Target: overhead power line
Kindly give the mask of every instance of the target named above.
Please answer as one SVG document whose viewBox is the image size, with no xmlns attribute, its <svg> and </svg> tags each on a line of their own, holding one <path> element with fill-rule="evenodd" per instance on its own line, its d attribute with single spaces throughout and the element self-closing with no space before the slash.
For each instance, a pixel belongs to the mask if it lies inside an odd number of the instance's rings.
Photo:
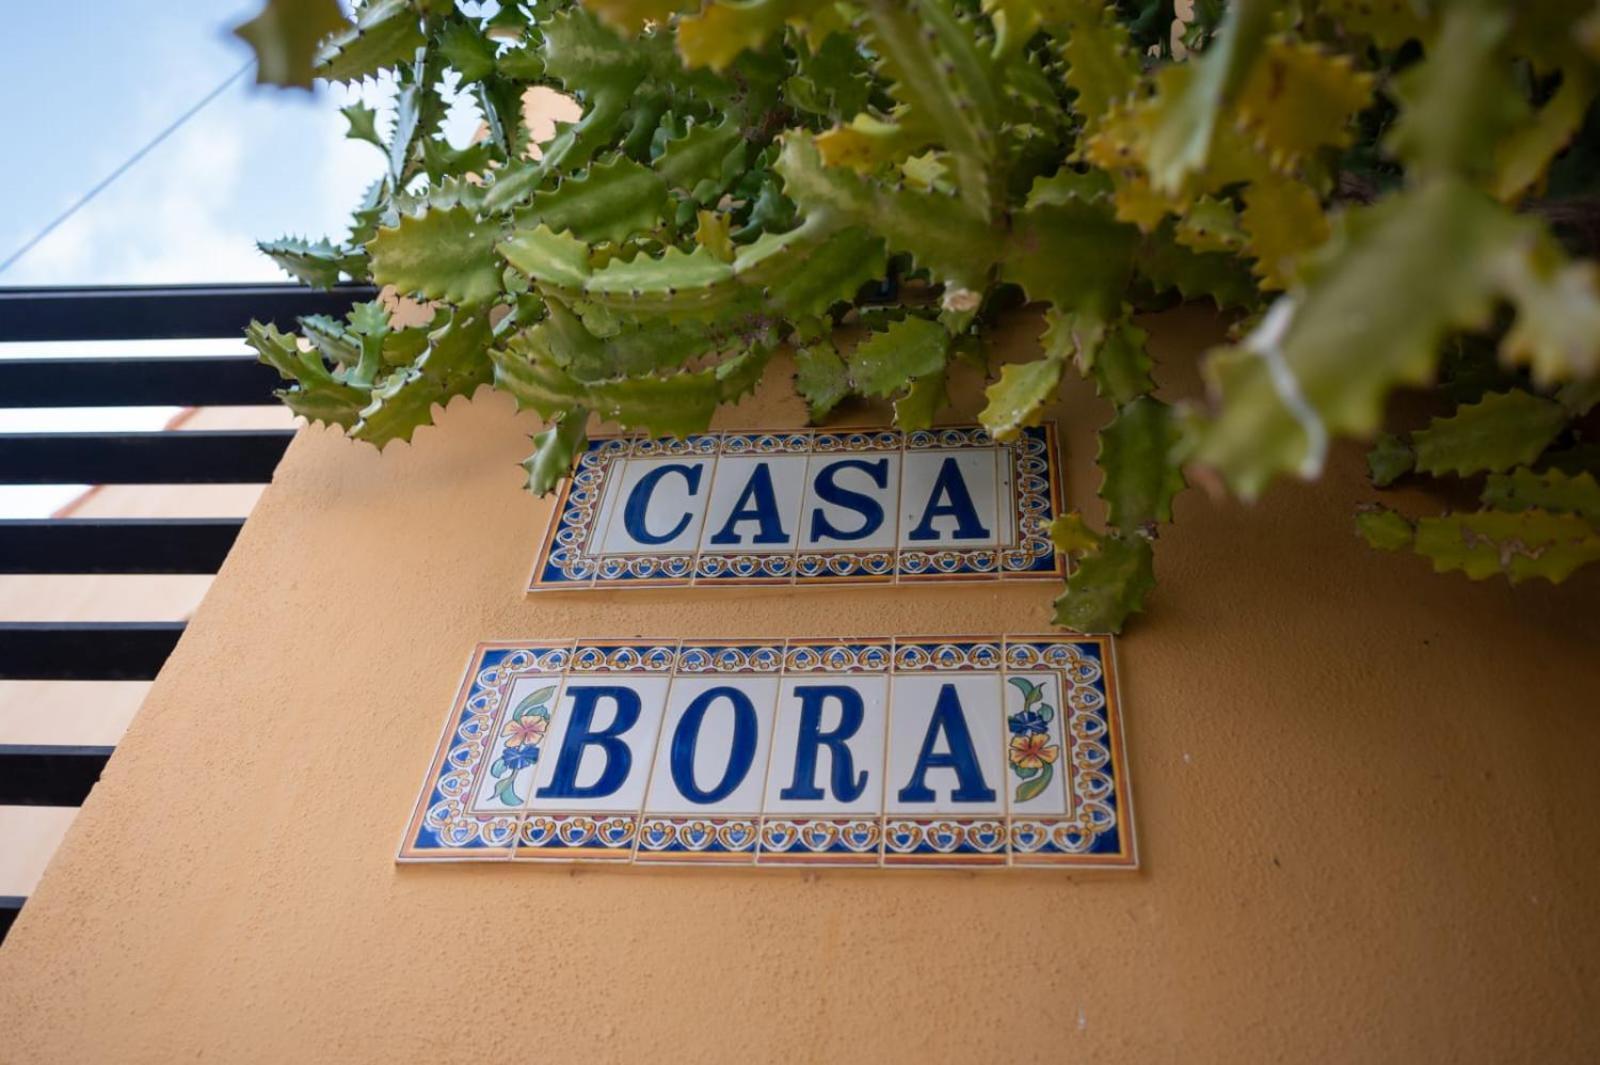
<svg viewBox="0 0 1600 1065">
<path fill-rule="evenodd" d="M 47 237 L 145 156 L 220 95 L 254 65 L 253 58 L 231 74 L 181 114 L 39 231 L 0 264 L 0 274 L 4 272 Z"/>
</svg>

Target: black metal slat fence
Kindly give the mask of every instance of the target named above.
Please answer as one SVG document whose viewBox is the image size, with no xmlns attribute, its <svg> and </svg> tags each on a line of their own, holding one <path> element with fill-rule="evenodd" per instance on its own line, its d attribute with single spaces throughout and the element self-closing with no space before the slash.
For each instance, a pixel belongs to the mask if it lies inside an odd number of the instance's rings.
<svg viewBox="0 0 1600 1065">
<path fill-rule="evenodd" d="M 344 315 L 352 303 L 377 296 L 369 286 L 340 286 L 320 293 L 294 284 L 0 289 L 0 342 L 184 339 L 238 336 L 252 318 L 292 330 L 297 317 L 314 314 Z M 287 430 L 0 434 L 0 484 L 147 484 L 258 483 L 268 481 L 294 433 Z M 0 359 L 0 408 L 247 405 L 272 403 L 278 375 L 247 356 L 84 358 L 68 357 Z M 243 525 L 240 519 L 84 519 L 0 520 L 0 573 L 216 573 Z M 183 634 L 183 622 L 0 622 L 0 680 L 153 680 Z M 0 744 L 0 805 L 81 805 L 113 751 L 104 747 Z M 0 896 L 0 941 L 4 938 L 25 898 Z"/>
</svg>

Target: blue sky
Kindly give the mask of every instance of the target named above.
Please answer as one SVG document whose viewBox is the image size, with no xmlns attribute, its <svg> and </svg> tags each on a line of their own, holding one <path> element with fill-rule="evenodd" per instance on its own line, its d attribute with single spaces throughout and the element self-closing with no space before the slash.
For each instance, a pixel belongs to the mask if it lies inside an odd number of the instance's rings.
<svg viewBox="0 0 1600 1065">
<path fill-rule="evenodd" d="M 253 69 L 1 276 L 0 286 L 288 281 L 253 243 L 286 234 L 343 237 L 350 209 L 385 165 L 379 149 L 344 137 L 347 126 L 338 109 L 359 95 L 340 87 L 319 86 L 315 93 L 253 86 Z M 6 32 L 0 35 L 0 194 L 0 261 L 6 258 L 63 210 L 250 58 L 249 49 L 228 31 L 259 9 L 259 0 L 83 0 L 70 4 L 10 2 L 5 4 Z M 166 407 L 97 410 L 0 410 L 0 432 L 159 429 L 174 412 Z M 0 357 L 59 354 L 209 354 L 246 351 L 238 336 L 206 341 L 31 344 L 0 344 Z M 0 517 L 45 516 L 82 490 L 80 486 L 0 486 Z M 457 146 L 470 139 L 479 122 L 471 106 L 453 107 L 446 133 Z M 358 94 L 376 107 L 389 95 L 371 83 Z"/>
<path fill-rule="evenodd" d="M 282 235 L 343 236 L 349 209 L 384 165 L 373 145 L 348 140 L 339 107 L 353 99 L 347 89 L 322 86 L 314 93 L 254 86 L 252 71 L 0 277 L 0 285 L 284 280 L 283 276 L 253 248 L 253 241 Z M 246 61 L 250 51 L 227 30 L 255 13 L 255 0 L 88 0 L 68 5 L 13 2 L 7 5 L 7 32 L 0 38 L 0 138 L 9 165 L 0 170 L 0 259 L 4 258 L 172 120 Z M 459 108 L 451 139 L 470 134 L 476 122 L 469 108 Z M 369 85 L 366 97 L 382 98 L 381 88 Z"/>
</svg>

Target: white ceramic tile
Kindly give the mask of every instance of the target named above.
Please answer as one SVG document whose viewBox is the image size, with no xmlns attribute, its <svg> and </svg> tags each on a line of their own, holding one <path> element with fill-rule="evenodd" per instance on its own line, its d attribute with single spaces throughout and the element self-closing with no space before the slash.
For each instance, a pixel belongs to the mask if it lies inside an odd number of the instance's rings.
<svg viewBox="0 0 1600 1065">
<path fill-rule="evenodd" d="M 882 798 L 884 737 L 887 718 L 888 676 L 818 673 L 785 677 L 781 685 L 766 787 L 765 812 L 770 816 L 878 814 Z M 836 748 L 848 755 L 848 764 L 834 756 Z M 838 784 L 855 793 L 842 798 Z M 804 760 L 812 761 L 812 772 L 806 774 Z"/>
<path fill-rule="evenodd" d="M 997 466 L 992 446 L 957 450 L 909 450 L 905 453 L 901 475 L 899 548 L 933 552 L 948 547 L 994 547 L 999 541 Z M 915 539 L 918 533 L 931 534 L 931 539 Z"/>
<path fill-rule="evenodd" d="M 499 813 L 526 808 L 531 797 L 540 759 L 548 754 L 552 721 L 563 679 L 562 673 L 521 675 L 511 684 L 495 719 L 495 732 L 486 745 L 485 768 L 477 783 L 472 809 L 478 813 Z"/>
<path fill-rule="evenodd" d="M 1005 813 L 1005 804 L 1000 679 L 998 672 L 897 674 L 892 678 L 886 810 L 890 815 L 979 815 Z"/>
<path fill-rule="evenodd" d="M 1059 676 L 1052 672 L 1021 673 L 1007 672 L 1003 689 L 1005 725 L 1006 761 L 1005 788 L 1009 812 L 1014 816 L 1042 816 L 1063 815 L 1069 811 L 1067 796 L 1071 777 L 1070 748 L 1063 738 L 1066 717 Z"/>
<path fill-rule="evenodd" d="M 528 808 L 535 811 L 637 811 L 641 808 L 670 681 L 668 676 L 625 673 L 568 676 L 539 761 L 538 779 Z M 583 714 L 588 714 L 587 736 L 603 738 L 584 744 L 576 734 L 568 750 L 568 733 Z"/>
<path fill-rule="evenodd" d="M 797 544 L 807 459 L 804 454 L 785 455 L 721 455 L 712 484 L 700 545 L 701 553 L 734 554 L 791 553 Z"/>
<path fill-rule="evenodd" d="M 996 467 L 996 535 L 997 543 L 1004 546 L 1011 546 L 1017 543 L 1018 535 L 1016 506 L 1017 502 L 1013 468 L 1015 449 L 1010 446 L 996 446 L 993 450 Z"/>
<path fill-rule="evenodd" d="M 760 814 L 779 682 L 776 676 L 679 676 L 673 681 L 657 747 L 645 807 L 653 814 Z"/>
<path fill-rule="evenodd" d="M 812 455 L 806 474 L 806 493 L 801 517 L 800 540 L 801 550 L 863 552 L 893 549 L 897 543 L 899 496 L 902 453 L 897 451 Z"/>
<path fill-rule="evenodd" d="M 670 554 L 695 551 L 704 522 L 705 507 L 714 479 L 715 458 L 700 454 L 654 458 L 630 457 L 622 461 L 617 496 L 612 505 L 602 548 L 606 554 Z"/>
<path fill-rule="evenodd" d="M 607 533 L 621 497 L 624 493 L 624 482 L 629 460 L 624 452 L 611 460 L 601 480 L 594 525 L 582 548 L 587 554 L 598 554 L 603 551 Z"/>
</svg>

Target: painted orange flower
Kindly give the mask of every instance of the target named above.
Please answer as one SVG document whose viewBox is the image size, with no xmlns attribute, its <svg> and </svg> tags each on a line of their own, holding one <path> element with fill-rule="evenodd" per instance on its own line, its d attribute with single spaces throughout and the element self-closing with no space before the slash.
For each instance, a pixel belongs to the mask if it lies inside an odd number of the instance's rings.
<svg viewBox="0 0 1600 1065">
<path fill-rule="evenodd" d="M 507 746 L 519 747 L 539 744 L 545 736 L 548 726 L 548 720 L 545 716 L 531 715 L 520 720 L 508 723 L 504 732 Z"/>
<path fill-rule="evenodd" d="M 1055 763 L 1059 753 L 1059 747 L 1049 744 L 1049 733 L 1040 732 L 1023 735 L 1015 735 L 1011 738 L 1009 755 L 1011 763 L 1020 768 L 1038 769 L 1049 763 Z"/>
</svg>

